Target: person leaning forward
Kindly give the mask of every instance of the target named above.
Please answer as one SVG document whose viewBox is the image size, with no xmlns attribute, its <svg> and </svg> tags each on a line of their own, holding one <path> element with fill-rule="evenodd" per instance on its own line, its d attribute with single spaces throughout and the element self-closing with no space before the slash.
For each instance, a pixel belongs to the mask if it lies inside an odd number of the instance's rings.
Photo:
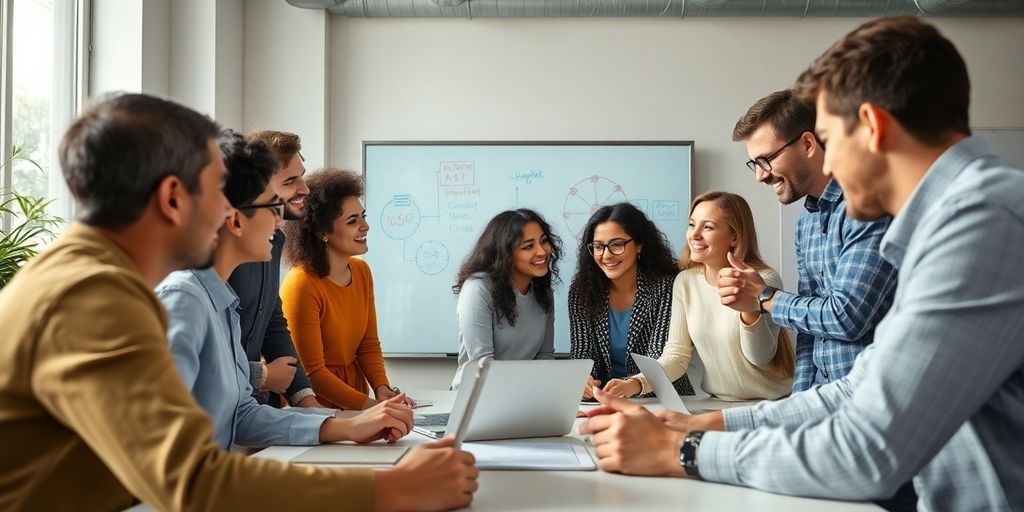
<svg viewBox="0 0 1024 512">
<path fill-rule="evenodd" d="M 468 505 L 477 487 L 473 455 L 454 449 L 450 439 L 412 450 L 392 470 L 328 469 L 249 458 L 221 450 L 213 440 L 213 425 L 189 394 L 177 373 L 166 341 L 166 314 L 151 289 L 171 271 L 207 264 L 218 232 L 230 209 L 222 192 L 225 170 L 215 139 L 220 129 L 212 120 L 174 103 L 138 93 L 106 97 L 88 109 L 68 130 L 60 145 L 61 168 L 76 202 L 77 219 L 57 241 L 22 270 L 0 294 L 0 323 L 6 327 L 6 341 L 0 345 L 0 437 L 9 440 L 0 450 L 0 510 L 108 510 L 125 508 L 140 500 L 162 510 L 250 508 L 272 509 L 437 510 Z"/>
</svg>

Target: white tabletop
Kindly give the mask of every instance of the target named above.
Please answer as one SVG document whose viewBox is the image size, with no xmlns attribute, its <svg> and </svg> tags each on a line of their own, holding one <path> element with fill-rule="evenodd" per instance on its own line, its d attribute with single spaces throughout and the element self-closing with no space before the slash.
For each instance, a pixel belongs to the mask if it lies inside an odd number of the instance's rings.
<svg viewBox="0 0 1024 512">
<path fill-rule="evenodd" d="M 623 510 L 670 511 L 785 510 L 789 512 L 828 512 L 881 510 L 871 503 L 857 503 L 789 497 L 740 487 L 678 478 L 624 476 L 599 471 L 482 471 L 479 480 L 480 486 L 470 509 L 483 511 L 554 510 L 619 511 Z M 446 391 L 411 391 L 412 398 L 432 400 L 436 405 L 418 410 L 424 412 L 448 412 L 455 393 Z M 288 461 L 309 448 L 276 446 L 267 448 L 253 456 Z M 741 405 L 713 400 L 684 399 L 691 410 L 712 409 Z M 414 444 L 430 441 L 426 437 L 412 433 L 400 442 Z M 652 408 L 659 407 L 654 403 L 648 405 Z"/>
</svg>

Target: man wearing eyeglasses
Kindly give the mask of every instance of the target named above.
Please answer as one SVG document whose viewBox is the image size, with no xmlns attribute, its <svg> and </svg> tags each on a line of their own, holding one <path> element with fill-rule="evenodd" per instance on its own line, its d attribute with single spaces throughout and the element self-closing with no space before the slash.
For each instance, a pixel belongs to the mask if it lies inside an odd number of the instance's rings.
<svg viewBox="0 0 1024 512">
<path fill-rule="evenodd" d="M 797 99 L 790 90 L 782 90 L 758 100 L 736 124 L 732 140 L 744 141 L 751 160 L 746 163 L 758 181 L 772 187 L 783 205 L 803 199 L 805 209 L 797 223 L 796 244 L 799 283 L 796 294 L 769 287 L 757 272 L 730 256 L 731 268 L 723 269 L 719 282 L 722 303 L 738 311 L 769 313 L 776 324 L 797 331 L 796 364 L 793 391 L 798 392 L 842 378 L 851 370 L 855 358 L 873 339 L 874 328 L 892 304 L 897 272 L 879 254 L 879 244 L 889 224 L 889 218 L 872 222 L 858 221 L 847 217 L 845 200 L 840 185 L 823 172 L 824 148 L 814 134 L 815 105 Z"/>
<path fill-rule="evenodd" d="M 283 396 L 291 406 L 321 407 L 315 396 L 305 372 L 298 360 L 287 323 L 282 313 L 279 295 L 281 256 L 284 244 L 284 235 L 278 229 L 272 241 L 272 256 L 270 261 L 241 264 L 231 275 L 228 282 L 239 298 L 239 312 L 241 323 L 241 343 L 250 362 L 250 373 L 254 396 L 259 403 L 280 406 L 279 400 L 270 398 L 271 392 Z M 282 200 L 282 217 L 285 221 L 301 218 L 304 213 L 304 199 L 309 191 L 303 179 L 305 173 L 299 136 L 293 133 L 268 130 L 261 130 L 248 133 L 248 139 L 264 141 L 278 161 L 279 166 L 271 177 L 271 185 Z"/>
</svg>

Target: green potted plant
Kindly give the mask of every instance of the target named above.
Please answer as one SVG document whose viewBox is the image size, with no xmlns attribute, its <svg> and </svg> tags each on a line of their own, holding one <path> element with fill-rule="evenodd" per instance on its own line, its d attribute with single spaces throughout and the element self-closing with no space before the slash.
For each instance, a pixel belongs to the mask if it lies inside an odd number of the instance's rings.
<svg viewBox="0 0 1024 512">
<path fill-rule="evenodd" d="M 59 228 L 65 223 L 64 219 L 50 214 L 46 209 L 53 200 L 22 195 L 12 191 L 0 194 L 0 217 L 8 215 L 11 219 L 11 228 L 0 227 L 0 288 L 4 287 L 24 264 L 38 253 L 41 246 L 54 238 Z M 22 156 L 19 148 L 15 147 L 11 156 L 0 167 L 1 168 L 16 160 L 26 160 L 42 172 L 46 172 L 37 163 Z"/>
</svg>

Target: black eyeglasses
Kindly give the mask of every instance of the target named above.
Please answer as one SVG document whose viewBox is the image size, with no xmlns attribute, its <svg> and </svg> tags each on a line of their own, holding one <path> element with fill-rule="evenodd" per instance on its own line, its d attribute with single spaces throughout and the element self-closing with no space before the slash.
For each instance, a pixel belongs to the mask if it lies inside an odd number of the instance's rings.
<svg viewBox="0 0 1024 512">
<path fill-rule="evenodd" d="M 593 243 L 587 244 L 589 251 L 595 256 L 602 256 L 606 248 L 612 255 L 622 255 L 625 251 L 626 244 L 633 241 L 633 239 L 628 239 L 626 240 L 618 240 L 608 244 L 598 243 Z"/>
<path fill-rule="evenodd" d="M 756 173 L 757 171 L 757 167 L 759 167 L 766 172 L 770 172 L 772 169 L 771 161 L 774 159 L 788 147 L 802 138 L 803 133 L 802 133 L 791 140 L 770 155 L 758 157 L 752 160 L 746 162 L 747 167 L 752 171 Z"/>
<path fill-rule="evenodd" d="M 286 202 L 281 202 L 258 204 L 251 204 L 237 207 L 238 210 L 250 210 L 260 208 L 271 208 L 274 216 L 279 219 L 283 218 L 285 213 L 285 208 Z"/>
</svg>

